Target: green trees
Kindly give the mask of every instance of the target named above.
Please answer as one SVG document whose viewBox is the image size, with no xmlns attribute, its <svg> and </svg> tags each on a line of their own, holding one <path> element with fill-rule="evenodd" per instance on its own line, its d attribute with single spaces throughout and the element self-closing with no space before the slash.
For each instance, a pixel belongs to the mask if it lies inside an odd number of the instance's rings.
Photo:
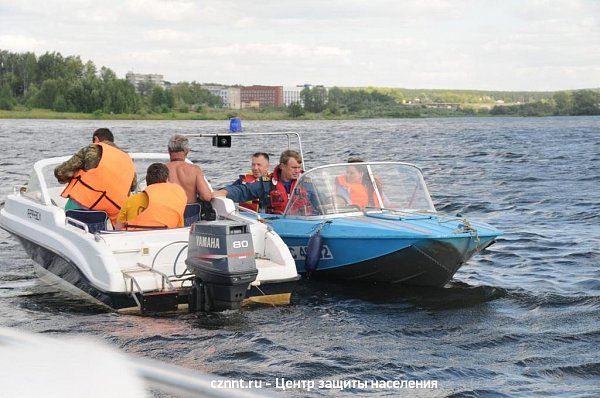
<svg viewBox="0 0 600 398">
<path fill-rule="evenodd" d="M 580 90 L 576 91 L 572 94 L 573 98 L 573 108 L 572 115 L 600 115 L 600 93 L 595 91 L 589 90 Z"/>
<path fill-rule="evenodd" d="M 304 115 L 305 111 L 304 110 L 299 102 L 292 102 L 288 107 L 287 111 L 289 116 L 293 118 L 296 118 Z"/>
<path fill-rule="evenodd" d="M 39 91 L 36 96 L 32 100 L 33 105 L 37 107 L 51 109 L 57 97 L 61 92 L 59 89 L 60 84 L 58 80 L 54 79 L 48 79 L 43 82 Z"/>
<path fill-rule="evenodd" d="M 140 98 L 131 84 L 125 80 L 117 79 L 116 74 L 110 69 L 106 67 L 101 67 L 99 73 L 94 63 L 90 61 L 83 63 L 79 56 L 73 56 L 63 57 L 60 53 L 52 52 L 47 52 L 38 58 L 32 53 L 12 53 L 5 51 L 0 51 L 0 85 L 2 89 L 0 96 L 0 105 L 4 108 L 11 108 L 16 103 L 59 111 L 83 112 L 90 113 L 95 112 L 118 113 L 136 112 L 140 105 Z"/>
<path fill-rule="evenodd" d="M 175 103 L 173 93 L 169 90 L 165 90 L 161 87 L 155 86 L 152 91 L 150 99 L 150 103 L 154 111 L 159 112 L 166 113 L 174 107 Z"/>
<path fill-rule="evenodd" d="M 337 87 L 334 87 L 329 90 L 329 102 L 332 109 L 344 109 L 351 113 L 359 113 L 368 109 L 372 110 L 381 111 L 385 110 L 396 105 L 396 99 L 390 95 L 370 89 L 371 90 L 361 89 L 341 89 Z"/>
<path fill-rule="evenodd" d="M 325 109 L 327 97 L 327 90 L 322 86 L 316 86 L 311 89 L 311 88 L 306 87 L 301 91 L 300 95 L 304 104 L 304 109 L 309 112 L 318 113 L 322 112 Z"/>
<path fill-rule="evenodd" d="M 569 115 L 572 111 L 573 105 L 572 96 L 570 92 L 563 91 L 554 93 L 553 98 L 555 105 L 555 114 L 560 115 Z"/>
<path fill-rule="evenodd" d="M 170 112 L 175 108 L 181 112 L 198 111 L 222 107 L 221 97 L 212 94 L 195 81 L 179 83 L 166 90 L 149 82 L 141 82 L 136 88 L 126 80 L 118 78 L 112 69 L 103 66 L 99 68 L 91 61 L 83 62 L 79 56 L 63 56 L 57 52 L 47 52 L 37 57 L 33 52 L 15 53 L 0 49 L 0 109 L 10 110 L 16 107 L 39 107 L 58 111 L 81 112 L 98 114 L 107 113 Z M 494 91 L 407 89 L 370 87 L 364 88 L 344 88 L 334 87 L 328 90 L 322 86 L 302 89 L 301 95 L 303 106 L 299 103 L 291 104 L 287 109 L 289 117 L 300 117 L 306 112 L 319 113 L 326 117 L 334 115 L 349 115 L 353 117 L 391 117 L 448 116 L 481 114 L 527 116 L 566 115 L 600 115 L 600 90 L 588 90 L 549 92 L 506 92 Z M 476 112 L 478 105 L 502 104 L 487 112 L 481 108 Z"/>
<path fill-rule="evenodd" d="M 219 107 L 219 109 L 223 105 L 221 97 L 212 94 L 207 90 L 201 87 L 200 83 L 194 82 L 190 83 L 186 82 L 182 82 L 172 87 L 171 91 L 178 107 L 188 107 L 197 108 L 205 106 L 212 107 L 212 108 Z"/>
<path fill-rule="evenodd" d="M 600 115 L 600 92 L 592 90 L 580 90 L 572 92 L 564 91 L 554 93 L 551 101 L 545 100 L 535 101 L 517 105 L 507 105 L 495 106 L 490 112 L 491 115 L 539 116 L 558 115 Z"/>
<path fill-rule="evenodd" d="M 12 110 L 14 105 L 14 100 L 13 100 L 11 91 L 8 85 L 4 85 L 0 86 L 0 109 L 5 110 Z"/>
</svg>

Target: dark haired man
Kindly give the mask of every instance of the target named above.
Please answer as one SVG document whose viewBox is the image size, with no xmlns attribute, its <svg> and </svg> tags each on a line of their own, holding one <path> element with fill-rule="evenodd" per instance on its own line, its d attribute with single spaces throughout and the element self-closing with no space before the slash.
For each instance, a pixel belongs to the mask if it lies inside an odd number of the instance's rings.
<svg viewBox="0 0 600 398">
<path fill-rule="evenodd" d="M 252 155 L 251 162 L 251 169 L 245 175 L 239 175 L 239 178 L 232 184 L 235 185 L 246 184 L 253 183 L 262 179 L 266 181 L 270 181 L 269 168 L 269 154 L 262 152 L 257 152 Z M 259 198 L 249 201 L 240 203 L 240 206 L 258 212 L 261 207 Z"/>
<path fill-rule="evenodd" d="M 132 230 L 182 227 L 184 210 L 186 206 L 187 198 L 185 191 L 177 184 L 169 183 L 169 170 L 165 164 L 159 163 L 153 163 L 147 168 L 146 179 L 147 186 L 144 191 L 129 197 L 119 212 L 116 224 L 116 230 L 125 229 Z"/>
<path fill-rule="evenodd" d="M 221 190 L 213 192 L 213 197 L 221 197 L 225 196 L 237 203 L 242 203 L 250 200 L 259 199 L 261 204 L 265 208 L 260 210 L 273 214 L 282 214 L 286 208 L 292 192 L 302 171 L 302 158 L 299 153 L 293 150 L 285 150 L 280 157 L 280 163 L 274 170 L 270 178 L 261 180 L 250 184 L 234 185 L 230 185 Z M 301 200 L 294 204 L 299 207 L 306 207 L 305 213 L 311 213 L 310 204 L 307 200 Z"/>
<path fill-rule="evenodd" d="M 113 133 L 108 128 L 101 128 L 94 131 L 91 144 L 79 150 L 68 160 L 55 168 L 54 174 L 59 183 L 69 183 L 60 195 L 68 199 L 65 210 L 73 209 L 96 210 L 105 211 L 114 225 L 120 208 L 128 197 L 130 191 L 134 190 L 137 184 L 134 165 L 128 154 L 115 145 Z"/>
</svg>

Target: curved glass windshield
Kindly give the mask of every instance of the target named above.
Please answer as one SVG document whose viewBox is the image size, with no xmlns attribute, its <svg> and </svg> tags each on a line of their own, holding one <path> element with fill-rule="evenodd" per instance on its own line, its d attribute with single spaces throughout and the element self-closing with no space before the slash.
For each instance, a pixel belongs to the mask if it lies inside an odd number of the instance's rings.
<svg viewBox="0 0 600 398">
<path fill-rule="evenodd" d="M 434 212 L 435 210 L 420 170 L 416 167 L 405 163 L 383 162 L 373 162 L 371 163 L 353 163 L 324 166 L 316 168 L 304 173 L 300 178 L 293 192 L 285 214 L 296 216 L 341 214 L 375 208 L 408 211 L 427 211 Z"/>
</svg>

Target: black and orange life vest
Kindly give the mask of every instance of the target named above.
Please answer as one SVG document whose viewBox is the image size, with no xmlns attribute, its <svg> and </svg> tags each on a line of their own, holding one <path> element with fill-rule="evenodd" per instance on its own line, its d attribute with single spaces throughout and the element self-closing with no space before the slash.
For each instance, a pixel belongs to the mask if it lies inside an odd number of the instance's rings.
<svg viewBox="0 0 600 398">
<path fill-rule="evenodd" d="M 164 228 L 171 228 L 184 227 L 183 217 L 187 201 L 187 196 L 184 190 L 177 184 L 165 182 L 166 183 L 157 183 L 149 185 L 144 191 L 148 196 L 148 207 L 135 218 L 127 221 L 126 230 L 134 230 Z"/>
<path fill-rule="evenodd" d="M 91 210 L 104 210 L 114 224 L 120 209 L 127 199 L 135 173 L 133 161 L 127 153 L 113 146 L 101 142 L 96 144 L 102 149 L 102 155 L 97 167 L 89 170 L 79 170 L 72 178 L 61 194 L 62 197 L 70 198 Z"/>
</svg>

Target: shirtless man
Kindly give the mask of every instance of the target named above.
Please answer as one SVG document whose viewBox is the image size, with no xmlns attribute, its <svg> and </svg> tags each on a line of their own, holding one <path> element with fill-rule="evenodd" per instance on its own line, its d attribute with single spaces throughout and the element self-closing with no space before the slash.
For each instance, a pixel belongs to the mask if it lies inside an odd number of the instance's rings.
<svg viewBox="0 0 600 398">
<path fill-rule="evenodd" d="M 181 186 L 184 190 L 187 196 L 187 203 L 196 203 L 200 200 L 207 201 L 211 201 L 212 193 L 204 177 L 202 170 L 196 165 L 186 162 L 185 160 L 190 150 L 188 140 L 185 136 L 179 135 L 173 135 L 169 141 L 168 148 L 170 160 L 167 164 L 169 171 L 169 182 L 175 183 Z"/>
</svg>

